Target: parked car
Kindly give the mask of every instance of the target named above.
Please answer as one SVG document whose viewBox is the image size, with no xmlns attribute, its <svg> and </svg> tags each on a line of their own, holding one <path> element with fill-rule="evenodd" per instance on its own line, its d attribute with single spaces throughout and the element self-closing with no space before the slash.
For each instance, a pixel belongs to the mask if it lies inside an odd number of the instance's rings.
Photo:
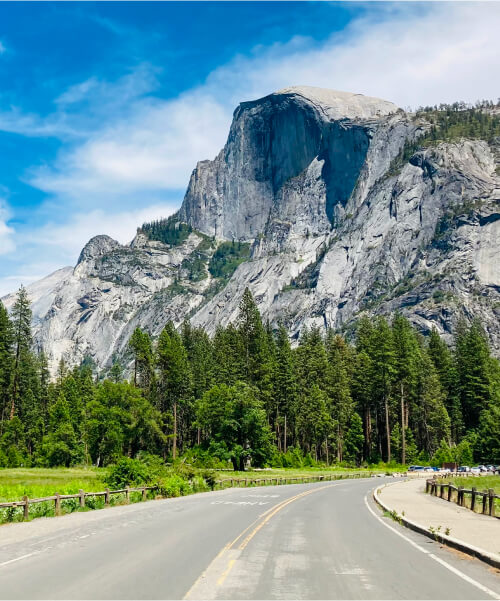
<svg viewBox="0 0 500 601">
<path fill-rule="evenodd" d="M 471 467 L 469 471 L 472 473 L 476 474 L 480 474 L 481 472 L 481 470 L 479 466 L 473 466 L 475 467 Z"/>
<path fill-rule="evenodd" d="M 460 472 L 470 472 L 471 470 L 472 469 L 468 466 L 459 466 L 457 471 Z"/>
<path fill-rule="evenodd" d="M 413 466 L 409 466 L 408 471 L 414 472 L 417 471 L 422 471 L 424 469 L 423 466 L 415 465 L 411 465 Z"/>
<path fill-rule="evenodd" d="M 434 468 L 433 468 L 429 466 L 425 467 L 423 469 L 424 472 L 433 472 L 435 471 Z"/>
</svg>

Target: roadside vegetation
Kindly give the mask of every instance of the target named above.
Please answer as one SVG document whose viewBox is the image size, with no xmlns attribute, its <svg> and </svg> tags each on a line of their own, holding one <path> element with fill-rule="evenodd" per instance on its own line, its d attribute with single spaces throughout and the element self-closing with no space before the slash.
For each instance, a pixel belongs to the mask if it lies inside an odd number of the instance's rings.
<svg viewBox="0 0 500 601">
<path fill-rule="evenodd" d="M 258 486 L 264 480 L 278 479 L 280 484 L 295 478 L 333 477 L 339 479 L 357 474 L 364 478 L 373 473 L 387 474 L 391 471 L 381 466 L 374 466 L 369 469 L 354 470 L 343 467 L 312 467 L 253 470 L 238 472 L 230 470 L 214 470 L 194 467 L 181 460 L 174 465 L 165 465 L 162 458 L 142 453 L 138 459 L 123 458 L 108 468 L 8 468 L 0 469 L 0 502 L 21 501 L 26 494 L 30 499 L 47 497 L 56 494 L 76 494 L 81 490 L 88 492 L 102 492 L 107 488 L 112 491 L 132 487 L 155 486 L 154 490 L 147 490 L 147 499 L 184 496 L 230 486 L 242 486 L 234 480 L 246 480 L 245 487 Z M 81 509 L 78 499 L 66 499 L 61 501 L 61 514 L 105 508 L 104 497 L 87 496 L 85 502 L 85 507 Z M 55 516 L 55 508 L 53 500 L 29 505 L 29 519 Z M 23 507 L 0 507 L 0 524 L 23 520 Z M 110 495 L 110 506 L 128 504 L 125 492 Z M 142 492 L 131 491 L 129 495 L 129 503 L 139 502 L 143 499 Z"/>
</svg>

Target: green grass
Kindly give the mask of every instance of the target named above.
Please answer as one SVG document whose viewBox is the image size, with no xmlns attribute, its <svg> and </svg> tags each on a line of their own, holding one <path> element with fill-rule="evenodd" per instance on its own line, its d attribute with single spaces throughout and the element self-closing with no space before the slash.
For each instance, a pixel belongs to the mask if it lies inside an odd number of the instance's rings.
<svg viewBox="0 0 500 601">
<path fill-rule="evenodd" d="M 467 489 L 470 489 L 475 486 L 477 490 L 482 491 L 486 489 L 494 489 L 495 494 L 500 494 L 500 476 L 496 475 L 492 475 L 490 476 L 464 477 L 449 477 L 451 478 L 444 477 L 439 479 L 439 483 L 447 483 L 451 482 L 456 486 L 462 486 Z"/>
<path fill-rule="evenodd" d="M 302 468 L 273 468 L 261 470 L 240 472 L 241 471 L 217 471 L 217 478 L 222 480 L 243 478 L 250 479 L 258 479 L 282 477 L 292 478 L 306 476 L 333 475 L 339 475 L 358 472 L 368 475 L 370 473 L 382 473 L 398 471 L 392 468 L 388 470 L 379 468 L 367 469 L 351 469 L 344 467 L 324 467 L 320 468 L 312 467 L 306 467 Z"/>
<path fill-rule="evenodd" d="M 491 475 L 493 476 L 459 477 L 440 478 L 437 482 L 444 483 L 452 482 L 456 486 L 462 486 L 466 489 L 471 489 L 474 487 L 481 492 L 485 490 L 491 489 L 495 490 L 495 494 L 500 495 L 500 476 L 496 475 Z M 481 513 L 482 509 L 482 497 L 476 500 L 475 512 Z M 471 504 L 471 494 L 465 494 L 464 496 L 465 506 L 470 508 Z M 495 499 L 495 514 L 500 516 L 500 499 Z M 456 499 L 456 493 L 453 493 L 452 499 Z M 448 493 L 446 488 L 445 495 Z"/>
<path fill-rule="evenodd" d="M 24 495 L 34 498 L 52 495 L 56 492 L 60 494 L 75 494 L 81 489 L 87 492 L 101 491 L 105 489 L 103 479 L 107 470 L 96 468 L 14 468 L 12 469 L 0 469 L 0 502 L 21 500 Z"/>
</svg>

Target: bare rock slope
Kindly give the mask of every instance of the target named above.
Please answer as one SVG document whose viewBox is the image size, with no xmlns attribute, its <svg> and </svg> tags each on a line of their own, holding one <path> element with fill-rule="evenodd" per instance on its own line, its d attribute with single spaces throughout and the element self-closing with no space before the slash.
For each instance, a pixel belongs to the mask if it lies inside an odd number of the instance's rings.
<svg viewBox="0 0 500 601">
<path fill-rule="evenodd" d="M 361 313 L 389 313 L 399 309 L 425 332 L 434 326 L 447 337 L 460 316 L 480 318 L 497 353 L 500 353 L 500 190 L 498 142 L 464 139 L 416 150 L 408 160 L 401 160 L 404 143 L 414 141 L 429 129 L 429 123 L 385 101 L 349 93 L 305 87 L 288 88 L 255 101 L 243 103 L 236 109 L 226 145 L 213 161 L 201 161 L 193 171 L 183 204 L 175 219 L 188 224 L 193 230 L 179 241 L 167 245 L 140 231 L 130 246 L 122 246 L 104 235 L 93 239 L 85 246 L 75 269 L 65 268 L 29 288 L 34 304 L 36 338 L 55 364 L 62 356 L 73 363 L 90 355 L 100 367 L 110 366 L 113 357 L 124 353 L 129 335 L 137 325 L 156 335 L 170 318 L 177 324 L 187 318 L 213 332 L 218 325 L 235 319 L 241 295 L 247 286 L 251 289 L 263 314 L 275 323 L 282 319 L 296 337 L 306 325 L 349 329 Z M 236 241 L 251 250 L 233 265 L 238 268 L 220 273 L 215 267 L 214 259 L 230 246 L 227 241 Z M 4 303 L 12 305 L 12 295 Z"/>
</svg>

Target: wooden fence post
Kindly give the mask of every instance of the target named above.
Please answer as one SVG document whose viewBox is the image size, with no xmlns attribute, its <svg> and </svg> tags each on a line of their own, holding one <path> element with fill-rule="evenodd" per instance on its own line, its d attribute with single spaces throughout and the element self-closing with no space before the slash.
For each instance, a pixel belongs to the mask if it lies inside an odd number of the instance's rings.
<svg viewBox="0 0 500 601">
<path fill-rule="evenodd" d="M 451 502 L 453 489 L 452 488 L 452 482 L 448 483 L 448 496 L 447 500 L 450 502 Z"/>
<path fill-rule="evenodd" d="M 463 506 L 463 486 L 459 486 L 458 488 L 457 503 L 459 506 Z"/>
<path fill-rule="evenodd" d="M 146 501 L 147 497 L 147 491 L 146 487 L 143 487 L 142 492 L 142 500 L 145 501 Z"/>
<path fill-rule="evenodd" d="M 108 488 L 106 488 L 105 491 L 105 505 L 109 505 L 110 503 L 110 492 Z"/>
<path fill-rule="evenodd" d="M 442 484 L 440 484 L 440 497 L 442 500 L 444 493 L 444 485 Z"/>
<path fill-rule="evenodd" d="M 429 493 L 430 486 L 429 481 L 430 480 L 426 480 L 426 493 Z"/>
<path fill-rule="evenodd" d="M 489 504 L 489 513 L 490 517 L 495 515 L 494 498 L 494 489 L 490 489 L 488 490 Z"/>
<path fill-rule="evenodd" d="M 28 496 L 25 495 L 23 498 L 24 502 L 24 516 L 23 516 L 25 521 L 28 521 L 29 517 L 29 501 Z"/>
<path fill-rule="evenodd" d="M 471 505 L 470 509 L 473 511 L 475 510 L 476 496 L 476 487 L 472 487 L 471 492 L 472 492 L 471 499 Z"/>
<path fill-rule="evenodd" d="M 129 486 L 127 486 L 125 490 L 126 500 L 127 505 L 129 502 L 130 504 L 130 493 Z"/>
<path fill-rule="evenodd" d="M 486 490 L 483 491 L 482 509 L 482 513 L 485 514 L 487 513 L 487 507 L 488 495 L 488 491 Z"/>
<path fill-rule="evenodd" d="M 79 491 L 79 502 L 80 508 L 84 508 L 85 506 L 85 494 L 83 490 L 81 488 Z"/>
<path fill-rule="evenodd" d="M 55 515 L 58 516 L 60 515 L 61 511 L 61 502 L 59 493 L 55 493 Z"/>
</svg>

